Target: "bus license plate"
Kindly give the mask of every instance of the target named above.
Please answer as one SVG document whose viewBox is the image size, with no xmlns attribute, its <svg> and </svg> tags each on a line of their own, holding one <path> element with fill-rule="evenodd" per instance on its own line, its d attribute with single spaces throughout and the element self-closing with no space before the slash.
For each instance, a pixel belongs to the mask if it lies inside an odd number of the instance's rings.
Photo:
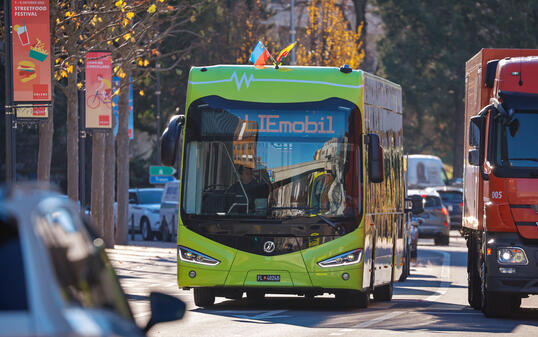
<svg viewBox="0 0 538 337">
<path fill-rule="evenodd" d="M 262 275 L 258 274 L 257 277 L 257 281 L 260 282 L 280 282 L 280 275 Z"/>
</svg>

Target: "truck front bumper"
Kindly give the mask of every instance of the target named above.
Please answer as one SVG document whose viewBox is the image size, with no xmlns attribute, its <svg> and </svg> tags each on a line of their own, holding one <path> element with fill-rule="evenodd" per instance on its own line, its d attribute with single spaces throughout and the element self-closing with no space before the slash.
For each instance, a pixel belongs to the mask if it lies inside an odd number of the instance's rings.
<svg viewBox="0 0 538 337">
<path fill-rule="evenodd" d="M 488 233 L 486 239 L 486 248 L 491 248 L 491 255 L 486 255 L 487 273 L 486 282 L 488 291 L 497 292 L 504 292 L 526 294 L 538 294 L 538 243 L 524 242 L 519 233 L 506 233 L 497 232 L 493 233 Z M 498 262 L 498 249 L 504 247 L 516 247 L 524 250 L 528 261 L 527 265 L 522 265 L 502 264 Z"/>
</svg>

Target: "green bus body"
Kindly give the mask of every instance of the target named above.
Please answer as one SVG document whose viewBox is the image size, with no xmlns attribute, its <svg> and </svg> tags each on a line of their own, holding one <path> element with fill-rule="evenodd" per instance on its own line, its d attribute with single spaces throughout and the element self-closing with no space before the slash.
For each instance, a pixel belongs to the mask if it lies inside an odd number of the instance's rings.
<svg viewBox="0 0 538 337">
<path fill-rule="evenodd" d="M 178 247 L 177 276 L 179 287 L 188 288 L 210 287 L 225 293 L 227 289 L 247 290 L 258 289 L 266 293 L 285 293 L 308 294 L 337 293 L 341 290 L 373 291 L 378 287 L 390 285 L 402 274 L 404 242 L 403 228 L 404 224 L 403 145 L 401 90 L 400 86 L 360 70 L 346 72 L 330 67 L 287 67 L 258 69 L 252 66 L 219 65 L 207 67 L 193 67 L 190 72 L 187 92 L 185 133 L 195 125 L 188 122 L 192 104 L 207 96 L 221 98 L 228 102 L 287 103 L 318 102 L 336 98 L 354 104 L 358 109 L 353 112 L 357 127 L 355 136 L 347 133 L 345 137 L 354 137 L 359 156 L 356 160 L 361 166 L 354 168 L 354 177 L 346 177 L 357 190 L 355 197 L 360 204 L 356 206 L 360 213 L 355 220 L 356 228 L 349 233 L 287 254 L 267 255 L 248 252 L 217 241 L 189 228 L 185 209 L 198 207 L 195 202 L 186 200 L 191 197 L 185 186 L 189 178 L 185 174 L 187 167 L 195 168 L 195 164 L 187 158 L 186 142 L 184 139 L 182 152 L 180 206 L 178 230 L 178 245 L 201 253 L 219 261 L 218 265 L 204 265 L 181 259 Z M 383 150 L 384 180 L 379 183 L 370 183 L 365 138 L 366 134 L 378 134 Z M 332 267 L 320 267 L 319 262 L 358 248 L 363 249 L 359 263 Z M 274 282 L 260 281 L 260 275 L 279 275 L 279 280 Z M 212 217 L 211 228 L 219 228 L 219 217 Z M 321 130 L 324 126 L 320 122 L 318 126 L 310 126 L 311 130 Z M 312 186 L 323 173 L 313 175 Z M 304 240 L 316 241 L 315 236 Z M 227 221 L 225 226 L 234 226 Z M 275 129 L 279 126 L 272 124 Z"/>
</svg>

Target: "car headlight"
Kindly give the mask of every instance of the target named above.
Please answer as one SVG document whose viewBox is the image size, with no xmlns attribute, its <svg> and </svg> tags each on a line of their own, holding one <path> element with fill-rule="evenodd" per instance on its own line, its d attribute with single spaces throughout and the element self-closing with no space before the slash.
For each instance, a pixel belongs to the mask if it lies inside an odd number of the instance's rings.
<svg viewBox="0 0 538 337">
<path fill-rule="evenodd" d="M 318 262 L 319 266 L 324 268 L 331 267 L 342 266 L 356 264 L 360 262 L 362 257 L 362 249 L 361 248 L 346 252 L 322 261 Z"/>
<path fill-rule="evenodd" d="M 205 265 L 210 265 L 212 266 L 217 265 L 221 262 L 218 260 L 196 251 L 182 246 L 178 246 L 178 252 L 179 258 L 183 261 L 188 262 Z"/>
<path fill-rule="evenodd" d="M 497 249 L 498 261 L 501 264 L 526 265 L 529 263 L 524 250 L 518 247 L 503 247 Z"/>
</svg>

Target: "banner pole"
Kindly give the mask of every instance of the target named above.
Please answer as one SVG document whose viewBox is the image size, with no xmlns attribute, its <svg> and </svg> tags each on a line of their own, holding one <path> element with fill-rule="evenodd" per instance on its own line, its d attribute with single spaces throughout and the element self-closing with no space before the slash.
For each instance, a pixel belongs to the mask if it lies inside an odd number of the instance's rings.
<svg viewBox="0 0 538 337">
<path fill-rule="evenodd" d="M 5 138 L 6 150 L 6 183 L 14 183 L 16 180 L 16 167 L 15 148 L 16 142 L 15 134 L 16 122 L 14 116 L 15 113 L 13 105 L 12 60 L 12 33 L 11 10 L 11 0 L 4 0 L 5 28 L 5 78 L 5 129 L 6 133 Z"/>
</svg>

